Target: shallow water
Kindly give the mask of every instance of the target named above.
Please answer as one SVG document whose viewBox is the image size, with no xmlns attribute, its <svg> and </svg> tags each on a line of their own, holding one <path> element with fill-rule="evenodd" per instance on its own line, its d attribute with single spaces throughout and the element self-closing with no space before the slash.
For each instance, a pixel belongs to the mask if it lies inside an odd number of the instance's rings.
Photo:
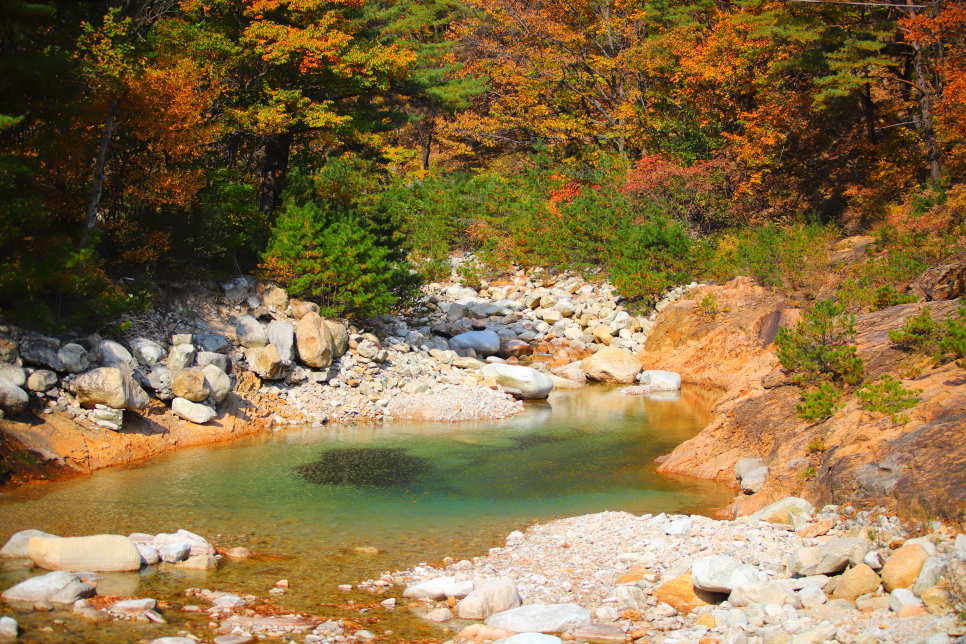
<svg viewBox="0 0 966 644">
<path fill-rule="evenodd" d="M 189 585 L 265 595 L 277 579 L 288 578 L 292 589 L 277 602 L 293 610 L 322 611 L 320 604 L 346 600 L 371 601 L 371 596 L 340 593 L 337 584 L 353 584 L 382 572 L 449 557 L 462 558 L 483 554 L 513 530 L 553 518 L 607 510 L 706 513 L 727 503 L 733 494 L 724 485 L 656 474 L 650 461 L 697 433 L 708 423 L 716 393 L 686 386 L 679 401 L 622 396 L 616 387 L 594 386 L 583 390 L 555 392 L 547 403 L 529 403 L 525 412 L 505 420 L 454 424 L 397 422 L 384 424 L 292 429 L 212 447 L 182 450 L 134 466 L 107 470 L 78 480 L 26 489 L 0 496 L 0 540 L 19 529 L 36 528 L 66 536 L 102 532 L 172 532 L 181 527 L 203 535 L 220 547 L 246 546 L 256 552 L 276 556 L 225 564 L 216 572 L 162 570 L 109 576 L 98 587 L 102 594 L 174 597 Z M 431 627 L 395 617 L 385 623 L 413 637 Z M 26 574 L 8 561 L 0 571 L 0 586 L 6 587 Z M 353 547 L 378 547 L 378 555 L 356 554 Z"/>
</svg>

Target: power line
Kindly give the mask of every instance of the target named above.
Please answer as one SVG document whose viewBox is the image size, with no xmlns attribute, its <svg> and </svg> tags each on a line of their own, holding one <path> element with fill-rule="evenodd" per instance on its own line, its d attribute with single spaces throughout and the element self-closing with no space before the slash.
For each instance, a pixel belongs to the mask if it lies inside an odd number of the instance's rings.
<svg viewBox="0 0 966 644">
<path fill-rule="evenodd" d="M 869 6 L 877 6 L 903 9 L 906 8 L 929 8 L 931 5 L 922 5 L 896 4 L 876 2 L 862 2 L 854 1 L 832 0 L 790 0 L 797 2 L 828 4 L 856 5 Z"/>
</svg>

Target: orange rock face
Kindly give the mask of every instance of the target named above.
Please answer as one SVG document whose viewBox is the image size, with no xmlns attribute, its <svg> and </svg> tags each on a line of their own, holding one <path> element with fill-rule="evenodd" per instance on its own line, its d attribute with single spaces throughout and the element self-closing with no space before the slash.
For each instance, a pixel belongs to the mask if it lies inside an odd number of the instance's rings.
<svg viewBox="0 0 966 644">
<path fill-rule="evenodd" d="M 713 599 L 712 594 L 695 589 L 692 583 L 690 574 L 685 574 L 664 583 L 656 589 L 654 595 L 658 601 L 669 604 L 681 613 L 686 614 L 701 606 L 712 603 Z"/>
</svg>

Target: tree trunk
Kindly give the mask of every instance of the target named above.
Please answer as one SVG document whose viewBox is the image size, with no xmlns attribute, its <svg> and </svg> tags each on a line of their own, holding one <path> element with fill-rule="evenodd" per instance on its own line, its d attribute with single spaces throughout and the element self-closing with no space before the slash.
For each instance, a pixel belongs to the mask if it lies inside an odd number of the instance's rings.
<svg viewBox="0 0 966 644">
<path fill-rule="evenodd" d="M 258 207 L 263 214 L 270 215 L 282 205 L 282 192 L 284 188 L 291 145 L 293 138 L 292 133 L 284 133 L 268 137 L 265 144 L 263 164 L 260 169 L 260 181 Z"/>
<path fill-rule="evenodd" d="M 914 41 L 910 43 L 915 53 L 914 60 L 914 68 L 916 79 L 916 85 L 920 95 L 919 103 L 922 120 L 922 134 L 926 147 L 931 177 L 934 182 L 941 182 L 942 174 L 939 150 L 935 135 L 933 120 L 933 105 L 934 101 L 932 88 L 927 78 L 921 48 L 918 42 Z"/>
<path fill-rule="evenodd" d="M 422 169 L 429 172 L 430 166 L 431 147 L 433 140 L 433 131 L 431 128 L 424 139 L 422 158 Z"/>
<path fill-rule="evenodd" d="M 80 249 L 85 249 L 96 225 L 99 206 L 102 198 L 105 176 L 106 157 L 115 123 L 115 117 L 118 100 L 117 96 L 113 96 L 109 105 L 108 115 L 104 125 L 100 147 L 96 161 L 86 217 L 85 228 L 80 243 Z"/>
<path fill-rule="evenodd" d="M 875 112 L 876 106 L 871 97 L 870 83 L 866 83 L 865 89 L 865 93 L 859 92 L 861 102 L 865 116 L 867 133 L 869 140 L 873 144 L 877 143 L 878 138 L 875 127 Z"/>
</svg>

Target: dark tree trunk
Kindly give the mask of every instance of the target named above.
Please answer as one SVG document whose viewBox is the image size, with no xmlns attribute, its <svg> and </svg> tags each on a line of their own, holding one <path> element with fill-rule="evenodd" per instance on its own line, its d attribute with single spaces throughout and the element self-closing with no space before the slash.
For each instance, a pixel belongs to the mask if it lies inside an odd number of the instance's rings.
<svg viewBox="0 0 966 644">
<path fill-rule="evenodd" d="M 919 102 L 922 121 L 922 134 L 926 148 L 931 177 L 934 182 L 939 182 L 942 178 L 939 149 L 936 139 L 933 122 L 933 107 L 934 99 L 932 86 L 926 77 L 925 65 L 921 48 L 918 42 L 910 43 L 914 50 L 915 54 L 914 60 L 915 80 L 920 96 Z"/>
<path fill-rule="evenodd" d="M 265 215 L 269 215 L 280 207 L 282 202 L 282 194 L 285 184 L 289 155 L 293 136 L 290 132 L 269 137 L 266 141 L 264 152 L 264 157 L 260 172 L 259 200 L 258 205 L 260 211 Z"/>
<path fill-rule="evenodd" d="M 430 168 L 430 162 L 431 148 L 433 140 L 433 132 L 431 128 L 424 139 L 422 159 L 422 169 L 427 172 Z"/>
<path fill-rule="evenodd" d="M 115 115 L 118 102 L 118 97 L 113 96 L 109 105 L 108 115 L 105 121 L 101 142 L 96 161 L 86 216 L 85 226 L 80 243 L 80 248 L 85 249 L 96 225 L 99 206 L 103 193 L 105 174 L 106 158 L 115 123 Z"/>
<path fill-rule="evenodd" d="M 860 101 L 862 104 L 866 122 L 867 135 L 871 143 L 876 144 L 878 139 L 875 127 L 875 114 L 876 106 L 871 97 L 871 91 L 870 86 L 867 82 L 865 88 L 865 93 L 860 92 Z"/>
</svg>

